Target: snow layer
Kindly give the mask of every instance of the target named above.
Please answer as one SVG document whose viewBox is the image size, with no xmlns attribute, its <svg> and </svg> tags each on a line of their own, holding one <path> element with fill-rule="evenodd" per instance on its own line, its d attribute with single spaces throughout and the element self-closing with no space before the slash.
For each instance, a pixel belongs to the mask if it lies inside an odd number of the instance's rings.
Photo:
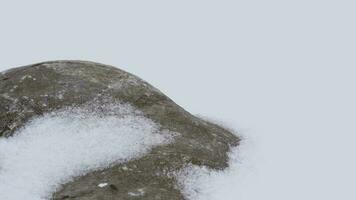
<svg viewBox="0 0 356 200">
<path fill-rule="evenodd" d="M 34 119 L 12 137 L 7 139 L 3 138 L 0 139 L 0 200 L 17 200 L 21 199 L 32 200 L 48 199 L 53 192 L 60 187 L 60 185 L 69 181 L 74 177 L 83 175 L 91 171 L 107 167 L 114 163 L 121 162 L 144 155 L 155 145 L 164 144 L 172 141 L 174 134 L 167 131 L 160 131 L 159 126 L 150 120 L 142 116 L 139 112 L 128 105 L 116 104 L 113 111 L 107 110 L 105 115 L 100 115 L 93 111 L 89 111 L 84 109 L 66 109 L 59 112 L 47 114 L 42 117 Z M 122 114 L 118 117 L 118 112 Z"/>
<path fill-rule="evenodd" d="M 185 197 L 189 200 L 229 200 L 246 199 L 244 189 L 250 186 L 248 180 L 256 178 L 257 172 L 255 166 L 256 153 L 256 149 L 253 142 L 253 138 L 249 137 L 247 138 L 242 136 L 239 129 L 239 133 L 229 125 L 216 119 L 200 115 L 197 115 L 201 118 L 224 127 L 239 136 L 242 140 L 239 146 L 232 148 L 229 154 L 229 167 L 222 171 L 212 170 L 208 168 L 191 165 L 187 166 L 182 170 L 175 174 L 178 180 L 180 189 Z M 246 129 L 242 132 L 246 133 Z"/>
<path fill-rule="evenodd" d="M 234 147 L 230 153 L 230 164 L 229 168 L 222 171 L 218 171 L 209 169 L 205 167 L 201 167 L 190 165 L 185 168 L 181 171 L 176 174 L 178 178 L 180 187 L 184 196 L 189 200 L 216 200 L 220 199 L 229 200 L 244 199 L 243 197 L 244 193 L 242 191 L 244 186 L 245 188 L 244 179 L 253 177 L 253 169 L 250 164 L 250 161 L 245 161 L 240 154 L 244 152 L 245 150 L 240 151 L 245 147 Z"/>
</svg>

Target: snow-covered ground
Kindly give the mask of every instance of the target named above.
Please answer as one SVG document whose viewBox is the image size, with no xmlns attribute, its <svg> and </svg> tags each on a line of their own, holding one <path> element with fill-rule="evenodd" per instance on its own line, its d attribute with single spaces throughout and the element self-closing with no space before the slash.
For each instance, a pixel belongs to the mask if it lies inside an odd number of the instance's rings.
<svg viewBox="0 0 356 200">
<path fill-rule="evenodd" d="M 196 187 L 201 188 L 201 192 L 193 198 L 219 200 L 234 199 L 253 200 L 268 199 L 285 200 L 315 199 L 332 200 L 336 199 L 351 200 L 356 199 L 354 188 L 356 177 L 355 145 L 356 97 L 355 92 L 356 56 L 355 2 L 350 0 L 248 1 L 231 1 L 227 0 L 211 1 L 125 1 L 73 1 L 65 0 L 56 2 L 42 1 L 12 1 L 1 1 L 0 12 L 0 65 L 2 69 L 48 60 L 65 59 L 91 60 L 120 67 L 143 78 L 161 90 L 179 104 L 192 113 L 215 118 L 233 128 L 245 137 L 244 146 L 236 151 L 231 169 L 223 173 L 208 172 L 210 176 L 195 176 Z"/>
</svg>

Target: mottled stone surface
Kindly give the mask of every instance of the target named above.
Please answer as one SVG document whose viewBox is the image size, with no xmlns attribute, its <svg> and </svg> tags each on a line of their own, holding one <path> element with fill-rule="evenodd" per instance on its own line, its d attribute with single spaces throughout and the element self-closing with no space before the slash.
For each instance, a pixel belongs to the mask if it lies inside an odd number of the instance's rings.
<svg viewBox="0 0 356 200">
<path fill-rule="evenodd" d="M 156 147 L 148 154 L 138 159 L 119 164 L 103 170 L 90 173 L 65 184 L 53 195 L 53 199 L 103 200 L 120 199 L 150 199 L 175 200 L 184 199 L 177 185 L 175 177 L 170 175 L 178 171 L 188 164 L 206 166 L 215 169 L 226 169 L 228 160 L 227 153 L 231 147 L 238 145 L 239 139 L 229 131 L 212 123 L 207 122 L 192 115 L 180 107 L 158 90 L 139 78 L 133 75 L 116 68 L 98 63 L 79 61 L 52 61 L 12 69 L 0 74 L 0 137 L 9 137 L 29 120 L 34 117 L 40 116 L 44 113 L 57 110 L 67 106 L 80 106 L 94 99 L 104 102 L 108 97 L 118 101 L 131 104 L 143 112 L 145 116 L 160 124 L 162 128 L 181 133 L 174 142 L 170 144 Z M 98 187 L 99 183 L 107 183 L 102 187 Z"/>
</svg>

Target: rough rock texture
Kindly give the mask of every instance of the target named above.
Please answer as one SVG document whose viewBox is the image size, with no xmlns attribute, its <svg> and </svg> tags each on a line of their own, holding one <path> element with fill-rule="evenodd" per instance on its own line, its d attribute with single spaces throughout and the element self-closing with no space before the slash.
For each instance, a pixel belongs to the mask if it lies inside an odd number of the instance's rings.
<svg viewBox="0 0 356 200">
<path fill-rule="evenodd" d="M 32 118 L 67 106 L 80 106 L 93 99 L 103 99 L 109 97 L 124 103 L 129 103 L 143 112 L 145 116 L 160 124 L 163 129 L 167 129 L 182 134 L 172 143 L 167 145 L 155 147 L 150 153 L 141 158 L 117 165 L 104 170 L 92 172 L 82 177 L 78 177 L 70 183 L 64 184 L 62 188 L 53 195 L 53 199 L 103 200 L 120 199 L 146 199 L 179 200 L 184 198 L 172 173 L 178 171 L 188 164 L 206 166 L 215 169 L 226 169 L 228 160 L 227 153 L 231 147 L 238 145 L 239 139 L 226 129 L 198 118 L 185 111 L 157 89 L 135 76 L 113 67 L 96 63 L 80 61 L 52 61 L 12 69 L 0 74 L 0 137 L 9 137 L 19 128 Z M 102 182 L 107 182 L 110 186 L 101 188 L 96 185 Z"/>
</svg>

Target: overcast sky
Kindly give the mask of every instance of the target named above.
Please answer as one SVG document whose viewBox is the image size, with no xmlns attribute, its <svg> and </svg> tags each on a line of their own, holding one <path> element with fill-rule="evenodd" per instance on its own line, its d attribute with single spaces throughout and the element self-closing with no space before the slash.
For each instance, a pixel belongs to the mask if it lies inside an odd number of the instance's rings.
<svg viewBox="0 0 356 200">
<path fill-rule="evenodd" d="M 231 190 L 240 191 L 242 199 L 251 200 L 271 199 L 280 200 L 321 199 L 326 200 L 343 199 L 355 199 L 356 169 L 355 153 L 356 115 L 355 74 L 356 60 L 356 2 L 349 0 L 296 0 L 292 1 L 272 0 L 229 1 L 225 0 L 134 1 L 86 1 L 82 0 L 34 1 L 0 0 L 0 70 L 49 60 L 70 59 L 88 60 L 113 65 L 135 74 L 151 83 L 193 114 L 199 114 L 218 119 L 234 127 L 248 139 L 254 152 L 255 162 L 252 170 L 254 174 L 242 184 L 232 185 Z"/>
</svg>

